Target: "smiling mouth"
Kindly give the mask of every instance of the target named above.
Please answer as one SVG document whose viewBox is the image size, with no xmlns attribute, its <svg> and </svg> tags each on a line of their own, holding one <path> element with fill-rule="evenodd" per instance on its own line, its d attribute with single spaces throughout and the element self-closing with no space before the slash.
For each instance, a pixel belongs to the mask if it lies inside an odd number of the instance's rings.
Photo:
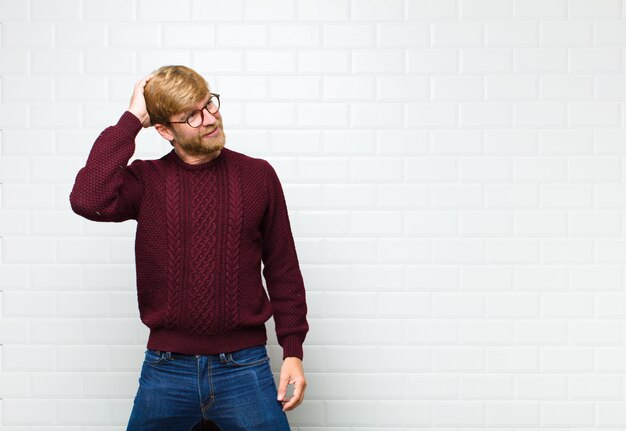
<svg viewBox="0 0 626 431">
<path fill-rule="evenodd" d="M 206 136 L 214 136 L 216 135 L 219 128 L 220 127 L 216 127 L 216 128 L 209 132 L 203 135 Z"/>
</svg>

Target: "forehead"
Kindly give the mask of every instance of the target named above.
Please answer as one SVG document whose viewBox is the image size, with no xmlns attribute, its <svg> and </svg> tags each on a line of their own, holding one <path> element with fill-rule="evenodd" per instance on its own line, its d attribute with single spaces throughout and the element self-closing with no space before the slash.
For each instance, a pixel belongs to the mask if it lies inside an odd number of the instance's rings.
<svg viewBox="0 0 626 431">
<path fill-rule="evenodd" d="M 193 105 L 185 109 L 184 109 L 173 116 L 177 118 L 181 117 L 185 117 L 189 115 L 194 111 L 196 110 L 200 110 L 207 104 L 209 99 L 210 99 L 210 94 L 207 94 L 206 96 Z M 183 121 L 186 118 L 182 118 Z"/>
</svg>

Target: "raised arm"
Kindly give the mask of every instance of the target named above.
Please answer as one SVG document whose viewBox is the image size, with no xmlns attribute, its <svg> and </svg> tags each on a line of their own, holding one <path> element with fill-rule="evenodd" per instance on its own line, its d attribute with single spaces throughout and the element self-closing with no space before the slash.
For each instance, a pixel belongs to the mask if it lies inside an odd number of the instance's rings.
<svg viewBox="0 0 626 431">
<path fill-rule="evenodd" d="M 119 222 L 137 217 L 138 205 L 143 189 L 143 185 L 140 178 L 135 170 L 128 166 L 128 162 L 135 151 L 135 138 L 142 127 L 149 127 L 150 121 L 146 110 L 143 92 L 146 84 L 151 76 L 147 76 L 138 81 L 134 89 L 129 108 L 121 117 L 116 125 L 109 127 L 102 132 L 96 140 L 91 150 L 85 165 L 78 173 L 70 197 L 70 203 L 74 212 L 90 220 Z"/>
</svg>

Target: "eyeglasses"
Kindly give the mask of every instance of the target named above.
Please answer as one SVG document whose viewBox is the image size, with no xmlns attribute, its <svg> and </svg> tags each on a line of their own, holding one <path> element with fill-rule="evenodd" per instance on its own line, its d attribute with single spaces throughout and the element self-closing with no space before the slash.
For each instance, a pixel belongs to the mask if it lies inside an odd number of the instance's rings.
<svg viewBox="0 0 626 431">
<path fill-rule="evenodd" d="M 210 97 L 206 105 L 200 110 L 195 110 L 189 115 L 185 121 L 169 121 L 168 123 L 178 124 L 182 124 L 187 123 L 190 127 L 195 128 L 199 127 L 203 124 L 204 120 L 204 110 L 206 109 L 210 114 L 214 114 L 219 111 L 220 103 L 219 94 L 215 93 L 209 93 Z"/>
</svg>

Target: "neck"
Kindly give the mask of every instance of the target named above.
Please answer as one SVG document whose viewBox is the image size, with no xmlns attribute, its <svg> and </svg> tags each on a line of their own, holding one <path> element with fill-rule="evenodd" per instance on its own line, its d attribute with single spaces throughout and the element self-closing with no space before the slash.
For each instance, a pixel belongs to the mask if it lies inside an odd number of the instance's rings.
<svg viewBox="0 0 626 431">
<path fill-rule="evenodd" d="M 185 163 L 194 165 L 204 163 L 212 160 L 219 156 L 221 149 L 214 151 L 210 153 L 206 154 L 193 155 L 189 154 L 179 147 L 175 147 L 174 149 L 176 153 Z"/>
</svg>

